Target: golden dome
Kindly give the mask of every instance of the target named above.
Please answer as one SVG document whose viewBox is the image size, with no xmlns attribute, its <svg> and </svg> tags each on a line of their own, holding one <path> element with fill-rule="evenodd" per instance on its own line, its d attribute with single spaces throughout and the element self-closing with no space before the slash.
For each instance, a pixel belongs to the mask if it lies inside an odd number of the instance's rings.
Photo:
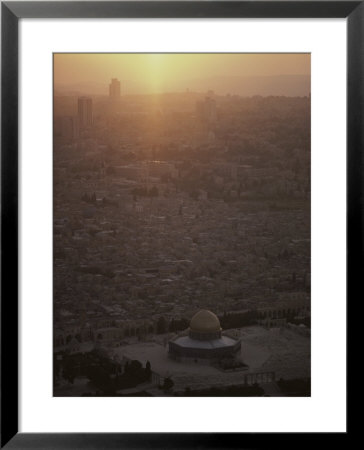
<svg viewBox="0 0 364 450">
<path fill-rule="evenodd" d="M 217 332 L 221 330 L 220 322 L 218 318 L 215 314 L 208 310 L 201 310 L 193 316 L 190 323 L 190 330 L 194 332 Z"/>
</svg>

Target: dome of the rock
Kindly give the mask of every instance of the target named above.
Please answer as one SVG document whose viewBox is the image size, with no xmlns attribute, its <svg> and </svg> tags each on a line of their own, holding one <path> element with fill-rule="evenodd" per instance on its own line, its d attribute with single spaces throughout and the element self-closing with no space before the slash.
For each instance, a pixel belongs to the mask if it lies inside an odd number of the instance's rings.
<svg viewBox="0 0 364 450">
<path fill-rule="evenodd" d="M 223 335 L 219 319 L 213 312 L 206 310 L 201 310 L 192 317 L 190 323 L 190 327 L 182 333 L 169 341 L 169 356 L 177 361 L 192 360 L 196 362 L 200 361 L 212 363 L 228 358 L 230 359 L 240 352 L 241 342 L 226 334 Z"/>
<path fill-rule="evenodd" d="M 220 322 L 218 318 L 215 314 L 208 310 L 201 310 L 195 314 L 192 318 L 190 324 L 190 330 L 198 332 L 217 332 L 221 330 Z"/>
</svg>

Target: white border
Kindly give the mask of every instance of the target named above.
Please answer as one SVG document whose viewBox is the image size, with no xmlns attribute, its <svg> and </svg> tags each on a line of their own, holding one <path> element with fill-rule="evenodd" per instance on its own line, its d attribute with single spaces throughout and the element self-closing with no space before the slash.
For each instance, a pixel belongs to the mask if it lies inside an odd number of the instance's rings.
<svg viewBox="0 0 364 450">
<path fill-rule="evenodd" d="M 21 102 L 20 157 L 20 237 L 21 241 L 20 268 L 20 431 L 25 432 L 117 432 L 166 431 L 211 432 L 345 431 L 346 423 L 345 360 L 346 356 L 346 314 L 345 305 L 346 267 L 345 223 L 346 197 L 346 20 L 224 20 L 49 20 L 21 19 L 20 24 L 20 98 Z M 52 398 L 52 391 L 52 133 L 52 52 L 142 52 L 312 52 L 312 348 L 312 398 L 178 398 Z"/>
</svg>

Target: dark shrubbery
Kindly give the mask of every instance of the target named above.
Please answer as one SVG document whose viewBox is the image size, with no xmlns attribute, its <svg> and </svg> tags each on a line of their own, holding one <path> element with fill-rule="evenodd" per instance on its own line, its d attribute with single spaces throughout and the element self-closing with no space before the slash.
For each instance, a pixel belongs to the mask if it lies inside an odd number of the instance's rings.
<svg viewBox="0 0 364 450">
<path fill-rule="evenodd" d="M 145 368 L 143 368 L 141 363 L 137 360 L 133 360 L 125 365 L 124 369 L 124 373 L 116 378 L 115 381 L 117 389 L 124 389 L 136 387 L 137 385 L 150 380 L 151 376 L 151 367 L 149 361 L 147 363 Z"/>
<path fill-rule="evenodd" d="M 103 394 L 110 395 L 115 395 L 116 391 L 120 389 L 132 388 L 142 383 L 150 380 L 152 374 L 150 362 L 148 360 L 144 369 L 139 361 L 134 360 L 126 364 L 122 373 L 122 368 L 120 364 L 110 359 L 105 355 L 95 350 L 94 351 L 83 354 L 63 355 L 63 359 L 62 363 L 56 362 L 55 367 L 58 374 L 60 370 L 59 364 L 62 364 L 63 372 L 63 377 L 70 382 L 73 383 L 75 376 L 86 376 L 95 387 L 99 391 Z"/>
</svg>

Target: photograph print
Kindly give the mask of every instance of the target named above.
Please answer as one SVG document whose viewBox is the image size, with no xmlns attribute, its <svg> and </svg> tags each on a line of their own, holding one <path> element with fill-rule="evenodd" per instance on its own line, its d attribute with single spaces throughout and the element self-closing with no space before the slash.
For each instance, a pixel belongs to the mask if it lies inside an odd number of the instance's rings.
<svg viewBox="0 0 364 450">
<path fill-rule="evenodd" d="M 54 53 L 53 66 L 53 395 L 59 397 L 123 397 L 127 396 L 210 397 L 302 397 L 311 395 L 311 64 L 309 53 L 99 53 Z"/>
</svg>

